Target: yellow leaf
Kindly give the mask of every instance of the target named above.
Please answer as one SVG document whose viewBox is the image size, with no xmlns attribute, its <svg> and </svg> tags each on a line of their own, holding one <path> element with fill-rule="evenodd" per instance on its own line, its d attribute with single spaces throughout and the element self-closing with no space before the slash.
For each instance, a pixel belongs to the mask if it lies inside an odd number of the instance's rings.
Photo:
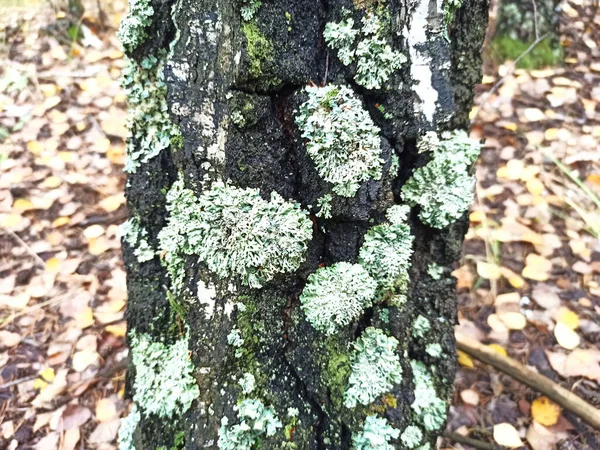
<svg viewBox="0 0 600 450">
<path fill-rule="evenodd" d="M 55 257 L 52 257 L 46 261 L 46 270 L 49 272 L 58 272 L 60 268 L 61 260 Z"/>
<path fill-rule="evenodd" d="M 558 322 L 554 329 L 554 335 L 559 345 L 568 350 L 572 350 L 579 346 L 580 342 L 580 336 L 573 330 L 561 322 Z"/>
<path fill-rule="evenodd" d="M 88 252 L 92 255 L 97 256 L 107 251 L 109 248 L 108 242 L 104 236 L 101 236 L 97 238 L 93 238 L 89 239 L 88 246 Z"/>
<path fill-rule="evenodd" d="M 511 330 L 521 330 L 525 328 L 527 321 L 525 317 L 522 313 L 518 312 L 507 311 L 507 312 L 498 313 L 498 316 L 503 323 Z"/>
<path fill-rule="evenodd" d="M 34 205 L 33 204 L 30 200 L 22 198 L 19 198 L 14 201 L 13 205 L 13 209 L 23 212 L 29 210 L 34 209 Z"/>
<path fill-rule="evenodd" d="M 40 377 L 44 379 L 44 380 L 48 382 L 52 382 L 54 380 L 55 376 L 55 372 L 53 368 L 49 367 L 40 372 Z"/>
<path fill-rule="evenodd" d="M 44 144 L 38 141 L 29 141 L 27 144 L 27 149 L 33 154 L 37 156 L 38 155 L 44 150 Z"/>
<path fill-rule="evenodd" d="M 543 396 L 533 400 L 531 407 L 531 411 L 533 419 L 540 424 L 546 426 L 552 426 L 556 424 L 561 412 L 561 408 L 547 397 Z"/>
<path fill-rule="evenodd" d="M 62 181 L 59 177 L 55 176 L 50 176 L 44 180 L 43 185 L 46 188 L 51 189 L 56 188 L 61 185 Z"/>
<path fill-rule="evenodd" d="M 529 179 L 526 183 L 527 190 L 533 195 L 540 195 L 543 193 L 544 189 L 544 185 L 540 180 L 536 178 L 531 178 L 533 179 Z"/>
<path fill-rule="evenodd" d="M 4 227 L 12 229 L 18 228 L 19 226 L 22 222 L 23 218 L 21 214 L 17 214 L 13 213 L 14 214 L 9 214 L 2 217 L 0 224 Z"/>
<path fill-rule="evenodd" d="M 110 325 L 106 326 L 105 329 L 107 332 L 112 334 L 118 337 L 126 337 L 127 327 L 125 323 L 120 323 L 122 324 Z"/>
<path fill-rule="evenodd" d="M 529 254 L 526 258 L 526 267 L 523 269 L 522 274 L 523 277 L 538 281 L 546 281 L 549 277 L 549 273 L 552 268 L 552 262 L 545 258 L 536 254 Z"/>
<path fill-rule="evenodd" d="M 596 185 L 596 186 L 600 186 L 600 175 L 598 174 L 591 174 L 587 176 L 586 181 Z"/>
<path fill-rule="evenodd" d="M 548 128 L 545 132 L 545 139 L 549 141 L 552 141 L 557 139 L 559 130 L 556 128 Z"/>
<path fill-rule="evenodd" d="M 484 216 L 482 212 L 480 211 L 473 211 L 469 216 L 470 221 L 474 223 L 477 223 L 482 221 Z"/>
<path fill-rule="evenodd" d="M 488 345 L 489 348 L 504 356 L 507 356 L 507 352 L 505 348 L 504 349 L 501 345 L 494 343 Z"/>
<path fill-rule="evenodd" d="M 33 383 L 33 388 L 36 389 L 42 389 L 49 385 L 49 384 L 40 378 L 36 378 Z"/>
<path fill-rule="evenodd" d="M 106 198 L 99 202 L 99 206 L 108 212 L 113 212 L 119 208 L 125 201 L 124 194 L 116 194 L 118 195 L 113 195 Z"/>
<path fill-rule="evenodd" d="M 75 322 L 77 327 L 81 329 L 84 329 L 94 324 L 93 309 L 88 306 L 83 309 L 82 311 L 78 312 L 74 315 Z"/>
<path fill-rule="evenodd" d="M 569 329 L 574 330 L 579 327 L 579 318 L 577 314 L 569 309 L 565 307 L 561 307 L 559 312 L 558 321 L 568 327 Z"/>
<path fill-rule="evenodd" d="M 477 264 L 477 273 L 483 278 L 491 280 L 496 280 L 501 277 L 501 273 L 499 268 L 496 264 L 479 261 Z"/>
<path fill-rule="evenodd" d="M 52 227 L 54 228 L 58 228 L 62 226 L 66 225 L 70 223 L 70 218 L 66 216 L 63 216 L 56 219 L 52 222 Z"/>
<path fill-rule="evenodd" d="M 511 424 L 507 423 L 502 423 L 494 425 L 493 430 L 493 437 L 496 442 L 500 445 L 505 446 L 511 448 L 521 447 L 523 444 L 520 438 L 517 430 Z"/>
<path fill-rule="evenodd" d="M 522 277 L 511 270 L 505 267 L 500 267 L 500 271 L 503 277 L 506 278 L 511 286 L 517 289 L 521 288 L 525 285 L 525 281 Z"/>
<path fill-rule="evenodd" d="M 471 357 L 462 351 L 458 350 L 457 351 L 458 359 L 458 363 L 462 366 L 469 368 L 474 368 L 474 363 Z"/>
</svg>

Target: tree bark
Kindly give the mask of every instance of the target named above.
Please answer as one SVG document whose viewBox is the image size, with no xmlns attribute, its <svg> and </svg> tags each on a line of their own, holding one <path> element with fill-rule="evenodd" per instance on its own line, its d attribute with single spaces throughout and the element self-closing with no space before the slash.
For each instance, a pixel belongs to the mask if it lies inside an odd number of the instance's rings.
<svg viewBox="0 0 600 450">
<path fill-rule="evenodd" d="M 449 221 L 435 209 L 429 217 L 421 191 L 411 197 L 405 185 L 419 186 L 416 169 L 426 167 L 460 135 L 443 135 L 444 130 L 466 130 L 474 85 L 480 78 L 480 50 L 487 22 L 487 0 L 448 1 L 420 0 L 404 2 L 276 0 L 234 2 L 206 0 L 153 1 L 147 5 L 137 0 L 119 33 L 131 60 L 124 84 L 132 106 L 129 177 L 126 192 L 130 213 L 123 250 L 128 276 L 128 324 L 133 363 L 128 374 L 128 391 L 138 407 L 121 430 L 121 449 L 189 448 L 350 449 L 432 448 L 443 429 L 439 408 L 449 401 L 456 367 L 453 325 L 456 321 L 454 278 L 450 275 L 468 225 L 462 202 Z M 317 158 L 319 136 L 329 133 L 318 120 L 313 131 L 307 125 L 316 115 L 336 112 L 359 118 L 343 132 L 360 136 L 351 143 L 361 152 L 375 135 L 378 151 L 368 176 L 363 172 L 349 184 L 337 183 Z M 353 19 L 352 60 L 345 66 L 341 47 L 332 43 L 330 24 L 347 24 Z M 385 286 L 374 267 L 409 255 L 408 280 L 398 276 Z M 363 304 L 358 313 L 350 313 L 345 302 L 333 321 L 329 307 L 341 298 Z M 395 250 L 402 235 L 409 253 L 380 255 L 376 231 L 380 231 L 386 249 Z M 410 204 L 408 218 L 393 217 L 394 205 Z M 191 351 L 188 360 L 175 347 L 183 341 Z M 378 21 L 379 31 L 368 31 L 365 17 Z M 335 172 L 343 178 L 357 167 L 350 165 Z M 216 235 L 231 245 L 214 246 L 211 239 Z M 360 56 L 360 43 L 370 46 L 366 56 Z M 360 370 L 371 380 L 366 384 L 358 378 Z M 357 401 L 348 394 L 353 379 Z M 330 297 L 313 308 L 326 290 Z M 429 142 L 434 131 L 442 144 Z M 394 60 L 384 62 L 381 51 Z M 281 217 L 268 216 L 276 208 Z"/>
</svg>

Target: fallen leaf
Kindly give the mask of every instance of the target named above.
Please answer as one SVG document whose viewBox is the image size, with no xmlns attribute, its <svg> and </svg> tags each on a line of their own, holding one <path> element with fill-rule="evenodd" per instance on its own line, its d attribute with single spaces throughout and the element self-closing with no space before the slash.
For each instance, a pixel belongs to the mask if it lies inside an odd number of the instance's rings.
<svg viewBox="0 0 600 450">
<path fill-rule="evenodd" d="M 66 431 L 64 435 L 62 446 L 61 450 L 75 450 L 76 446 L 80 439 L 80 432 L 79 428 L 74 428 Z"/>
<path fill-rule="evenodd" d="M 72 363 L 73 369 L 79 372 L 83 372 L 88 366 L 93 365 L 99 361 L 99 356 L 97 352 L 93 350 L 81 350 L 83 351 L 76 352 L 73 356 Z"/>
<path fill-rule="evenodd" d="M 492 349 L 498 353 L 504 356 L 508 356 L 507 352 L 505 348 L 498 344 L 493 343 L 488 345 L 488 347 Z"/>
<path fill-rule="evenodd" d="M 462 391 L 461 391 L 460 395 L 463 402 L 470 405 L 475 406 L 479 405 L 479 395 L 475 390 L 471 389 L 466 389 Z"/>
<path fill-rule="evenodd" d="M 63 414 L 63 426 L 65 430 L 77 429 L 83 425 L 91 418 L 92 414 L 89 408 L 79 405 L 68 405 Z"/>
<path fill-rule="evenodd" d="M 596 349 L 581 349 L 577 348 L 567 355 L 563 353 L 546 351 L 547 356 L 551 366 L 555 370 L 562 376 L 566 378 L 571 377 L 585 377 L 591 379 L 600 381 L 600 350 Z"/>
<path fill-rule="evenodd" d="M 477 273 L 483 278 L 491 280 L 497 280 L 501 277 L 501 273 L 499 268 L 497 264 L 480 261 L 477 264 Z"/>
<path fill-rule="evenodd" d="M 96 419 L 101 422 L 108 422 L 113 420 L 118 419 L 119 415 L 114 401 L 109 398 L 100 399 L 97 403 L 95 411 Z"/>
<path fill-rule="evenodd" d="M 502 423 L 494 425 L 493 430 L 493 435 L 494 441 L 500 445 L 505 446 L 509 448 L 514 448 L 519 447 L 523 445 L 518 432 L 511 424 L 507 423 Z"/>
<path fill-rule="evenodd" d="M 471 357 L 467 354 L 460 350 L 457 350 L 458 362 L 460 365 L 469 368 L 474 368 L 474 363 Z"/>
<path fill-rule="evenodd" d="M 561 301 L 557 293 L 548 284 L 542 283 L 537 283 L 532 292 L 532 297 L 535 302 L 540 306 L 545 309 L 552 309 L 560 307 Z"/>
<path fill-rule="evenodd" d="M 117 434 L 120 424 L 120 419 L 116 419 L 108 422 L 103 422 L 99 424 L 89 436 L 89 442 L 95 444 L 112 442 L 116 438 Z"/>
<path fill-rule="evenodd" d="M 565 307 L 561 307 L 559 311 L 557 321 L 560 322 L 570 329 L 574 330 L 579 327 L 579 318 L 576 313 Z"/>
<path fill-rule="evenodd" d="M 101 236 L 105 233 L 105 228 L 100 225 L 90 225 L 92 226 L 86 228 L 83 232 L 84 237 L 88 239 L 93 239 L 97 238 Z"/>
<path fill-rule="evenodd" d="M 572 350 L 579 346 L 580 342 L 580 336 L 573 330 L 566 325 L 559 321 L 554 328 L 554 335 L 559 345 L 568 350 Z"/>
<path fill-rule="evenodd" d="M 0 330 L 0 347 L 13 347 L 17 345 L 21 342 L 21 335 L 17 333 L 10 332 L 5 330 Z"/>
<path fill-rule="evenodd" d="M 526 265 L 522 272 L 522 276 L 526 278 L 538 281 L 546 281 L 549 277 L 549 273 L 552 269 L 552 262 L 549 260 L 543 257 L 533 253 L 526 256 Z"/>
<path fill-rule="evenodd" d="M 35 450 L 57 450 L 60 436 L 60 433 L 56 432 L 51 432 L 45 436 L 34 446 Z"/>
<path fill-rule="evenodd" d="M 561 412 L 561 408 L 555 403 L 545 396 L 541 396 L 533 401 L 531 407 L 531 413 L 534 420 L 540 424 L 546 426 L 551 426 L 556 424 Z"/>
</svg>

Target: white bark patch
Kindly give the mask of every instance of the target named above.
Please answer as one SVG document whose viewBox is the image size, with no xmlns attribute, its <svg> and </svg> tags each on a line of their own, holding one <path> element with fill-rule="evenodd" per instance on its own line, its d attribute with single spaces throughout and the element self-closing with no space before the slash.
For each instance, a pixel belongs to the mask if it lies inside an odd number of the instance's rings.
<svg viewBox="0 0 600 450">
<path fill-rule="evenodd" d="M 205 315 L 206 319 L 210 319 L 214 316 L 215 306 L 216 291 L 214 285 L 208 284 L 200 280 L 198 283 L 198 288 L 197 295 L 198 299 L 201 304 L 205 305 Z"/>
<path fill-rule="evenodd" d="M 429 123 L 433 123 L 438 97 L 438 93 L 432 85 L 432 73 L 430 67 L 431 59 L 424 51 L 424 47 L 427 42 L 427 32 L 429 25 L 428 20 L 430 3 L 435 8 L 434 15 L 437 10 L 437 0 L 417 0 L 415 9 L 411 19 L 410 27 L 407 26 L 406 34 L 409 47 L 409 51 L 411 62 L 411 76 L 415 80 L 414 91 L 419 98 L 419 102 L 415 106 L 415 113 L 422 113 Z"/>
</svg>

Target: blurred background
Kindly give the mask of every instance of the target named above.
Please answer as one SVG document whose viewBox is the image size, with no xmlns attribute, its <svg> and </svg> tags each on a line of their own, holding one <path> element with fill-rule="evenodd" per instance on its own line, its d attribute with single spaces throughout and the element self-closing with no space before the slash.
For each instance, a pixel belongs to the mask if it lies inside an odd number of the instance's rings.
<svg viewBox="0 0 600 450">
<path fill-rule="evenodd" d="M 126 218 L 123 165 L 126 130 L 126 100 L 119 87 L 119 75 L 125 61 L 114 33 L 128 5 L 122 0 L 62 1 L 0 0 L 0 193 L 0 449 L 115 449 L 120 417 L 126 415 L 129 404 L 124 398 L 126 352 L 124 312 L 127 298 L 118 227 Z M 600 408 L 600 106 L 600 0 L 494 0 L 484 51 L 484 77 L 477 90 L 472 114 L 472 137 L 487 140 L 477 167 L 477 188 L 462 260 L 456 268 L 460 322 L 456 333 L 475 339 L 547 376 Z M 442 448 L 600 449 L 600 437 L 539 393 L 459 352 L 460 367 L 448 425 L 448 438 L 441 442 Z M 462 435 L 478 440 L 470 444 L 455 442 Z"/>
</svg>

